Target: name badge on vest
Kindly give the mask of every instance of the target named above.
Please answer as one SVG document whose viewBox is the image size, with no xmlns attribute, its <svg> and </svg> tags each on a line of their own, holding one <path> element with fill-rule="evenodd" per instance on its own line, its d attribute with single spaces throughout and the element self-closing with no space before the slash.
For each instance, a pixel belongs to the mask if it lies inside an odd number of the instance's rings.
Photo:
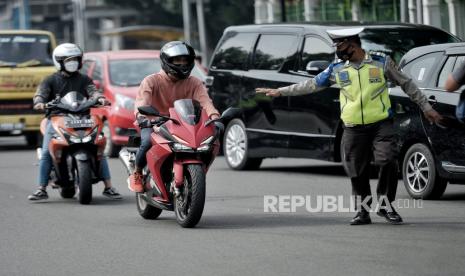
<svg viewBox="0 0 465 276">
<path fill-rule="evenodd" d="M 346 86 L 351 84 L 351 82 L 349 78 L 349 72 L 347 71 L 342 71 L 338 73 L 338 75 L 341 86 Z"/>
<path fill-rule="evenodd" d="M 372 83 L 378 83 L 382 82 L 380 71 L 380 69 L 378 68 L 369 68 L 369 82 Z"/>
</svg>

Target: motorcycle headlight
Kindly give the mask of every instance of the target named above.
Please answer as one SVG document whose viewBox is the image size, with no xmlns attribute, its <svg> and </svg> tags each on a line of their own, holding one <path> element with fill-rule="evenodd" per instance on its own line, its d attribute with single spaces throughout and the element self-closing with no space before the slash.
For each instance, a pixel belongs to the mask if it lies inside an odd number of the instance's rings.
<svg viewBox="0 0 465 276">
<path fill-rule="evenodd" d="M 70 137 L 69 135 L 69 140 L 73 143 L 86 143 L 93 142 L 97 135 L 98 127 L 95 127 L 90 134 L 87 135 L 81 138 L 81 137 L 71 135 Z"/>
<path fill-rule="evenodd" d="M 202 152 L 209 151 L 211 147 L 211 146 L 210 144 L 206 144 L 204 145 L 203 145 L 197 148 L 197 151 Z"/>
<path fill-rule="evenodd" d="M 181 143 L 176 143 L 176 142 L 172 144 L 172 147 L 173 151 L 177 151 L 192 152 L 193 150 L 192 148 Z"/>
<path fill-rule="evenodd" d="M 117 106 L 121 107 L 130 111 L 133 111 L 134 109 L 135 100 L 133 98 L 120 94 L 116 94 L 115 97 L 116 102 Z"/>
<path fill-rule="evenodd" d="M 81 138 L 76 136 L 71 135 L 69 138 L 69 140 L 73 143 L 81 143 Z"/>
<path fill-rule="evenodd" d="M 211 136 L 209 137 L 202 142 L 201 145 L 209 144 L 214 140 L 214 136 Z"/>
</svg>

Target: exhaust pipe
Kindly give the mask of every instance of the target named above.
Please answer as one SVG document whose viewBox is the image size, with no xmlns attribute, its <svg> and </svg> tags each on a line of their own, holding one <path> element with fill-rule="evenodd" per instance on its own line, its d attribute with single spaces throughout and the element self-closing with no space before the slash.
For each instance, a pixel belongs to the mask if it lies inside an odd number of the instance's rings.
<svg viewBox="0 0 465 276">
<path fill-rule="evenodd" d="M 119 153 L 119 158 L 124 165 L 127 171 L 128 175 L 132 174 L 135 168 L 134 169 L 135 156 L 135 152 L 129 152 L 127 148 L 123 148 Z"/>
</svg>

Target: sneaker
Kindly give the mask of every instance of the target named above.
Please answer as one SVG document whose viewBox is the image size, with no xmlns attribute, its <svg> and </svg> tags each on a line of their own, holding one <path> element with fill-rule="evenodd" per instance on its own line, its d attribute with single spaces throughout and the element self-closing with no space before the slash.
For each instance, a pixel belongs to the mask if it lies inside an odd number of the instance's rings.
<svg viewBox="0 0 465 276">
<path fill-rule="evenodd" d="M 39 189 L 31 195 L 28 196 L 28 199 L 33 201 L 37 200 L 41 200 L 48 199 L 48 195 L 45 189 Z"/>
<path fill-rule="evenodd" d="M 129 178 L 129 183 L 128 188 L 132 191 L 138 193 L 142 193 L 144 192 L 143 181 L 143 177 L 142 173 L 136 172 L 132 173 Z"/>
<path fill-rule="evenodd" d="M 110 188 L 105 188 L 102 193 L 102 195 L 112 199 L 122 199 L 122 197 L 119 192 L 118 192 L 116 188 L 112 187 L 108 187 Z"/>
</svg>

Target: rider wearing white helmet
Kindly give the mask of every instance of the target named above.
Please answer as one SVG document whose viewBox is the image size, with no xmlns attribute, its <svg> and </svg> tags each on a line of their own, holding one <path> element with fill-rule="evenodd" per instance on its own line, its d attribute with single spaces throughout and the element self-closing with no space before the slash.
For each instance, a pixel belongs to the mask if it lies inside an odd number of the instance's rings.
<svg viewBox="0 0 465 276">
<path fill-rule="evenodd" d="M 55 66 L 58 71 L 44 79 L 44 80 L 39 86 L 33 98 L 34 105 L 34 109 L 39 110 L 44 110 L 46 103 L 71 91 L 76 91 L 79 93 L 83 93 L 85 97 L 92 98 L 97 98 L 101 104 L 106 104 L 107 101 L 102 94 L 93 83 L 92 79 L 78 71 L 82 66 L 83 51 L 76 44 L 68 43 L 64 43 L 56 47 L 53 52 L 53 61 Z M 36 200 L 47 199 L 48 195 L 46 191 L 52 166 L 51 156 L 48 149 L 48 145 L 55 132 L 49 120 L 43 139 L 41 158 L 39 164 L 39 189 L 27 198 L 30 200 Z M 102 194 L 108 197 L 117 199 L 122 197 L 112 186 L 110 179 L 110 174 L 106 158 L 102 160 L 101 176 L 104 180 L 105 188 Z M 52 112 L 46 114 L 47 118 L 55 114 Z"/>
</svg>

